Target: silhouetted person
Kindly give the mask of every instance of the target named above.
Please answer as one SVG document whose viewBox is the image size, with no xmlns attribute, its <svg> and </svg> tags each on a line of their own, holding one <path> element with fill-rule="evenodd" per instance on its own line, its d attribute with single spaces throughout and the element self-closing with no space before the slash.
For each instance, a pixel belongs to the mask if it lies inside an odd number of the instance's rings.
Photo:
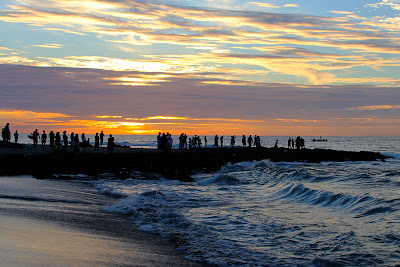
<svg viewBox="0 0 400 267">
<path fill-rule="evenodd" d="M 50 131 L 49 136 L 49 145 L 52 151 L 53 149 L 54 151 L 54 147 L 55 135 L 53 131 Z"/>
<path fill-rule="evenodd" d="M 114 152 L 114 138 L 110 133 L 110 137 L 108 138 L 107 145 L 107 149 L 108 153 Z"/>
<path fill-rule="evenodd" d="M 38 143 L 39 134 L 37 129 L 33 132 L 32 136 L 33 138 L 32 137 L 34 145 L 36 147 Z"/>
<path fill-rule="evenodd" d="M 278 140 L 276 140 L 274 147 L 274 148 L 278 148 Z"/>
<path fill-rule="evenodd" d="M 99 151 L 100 138 L 98 133 L 96 133 L 95 138 L 95 148 L 94 146 L 95 150 L 95 151 Z"/>
<path fill-rule="evenodd" d="M 84 133 L 83 132 L 81 136 L 82 146 L 82 150 L 86 152 L 86 147 L 87 141 Z"/>
<path fill-rule="evenodd" d="M 8 122 L 2 130 L 2 133 L 3 141 L 10 142 L 11 138 L 11 134 L 9 126 L 9 124 Z"/>
<path fill-rule="evenodd" d="M 251 135 L 248 137 L 248 146 L 251 147 L 253 139 Z"/>
<path fill-rule="evenodd" d="M 58 150 L 60 150 L 61 146 L 61 137 L 59 132 L 57 132 L 55 138 L 55 143 Z"/>
<path fill-rule="evenodd" d="M 183 151 L 184 143 L 184 135 L 185 134 L 181 133 L 178 139 L 179 139 L 179 150 L 182 151 Z M 160 140 L 161 138 L 160 134 L 159 132 Z M 158 140 L 158 137 L 157 138 Z"/>
<path fill-rule="evenodd" d="M 71 132 L 70 139 L 71 147 L 71 151 L 74 151 L 75 147 L 75 136 L 74 132 Z"/>
<path fill-rule="evenodd" d="M 230 146 L 233 147 L 235 146 L 235 135 L 232 135 L 231 137 Z"/>
<path fill-rule="evenodd" d="M 157 138 L 157 149 L 162 150 L 162 139 L 161 141 L 162 135 L 161 137 L 161 132 L 159 132 Z"/>
<path fill-rule="evenodd" d="M 64 131 L 63 134 L 63 148 L 66 152 L 68 145 L 68 134 L 67 136 L 66 131 Z"/>
<path fill-rule="evenodd" d="M 78 133 L 76 133 L 74 139 L 75 146 L 74 150 L 75 152 L 79 152 L 79 137 Z"/>
<path fill-rule="evenodd" d="M 218 147 L 218 143 L 219 139 L 217 135 L 214 137 L 214 146 L 217 147 Z"/>
<path fill-rule="evenodd" d="M 166 152 L 167 146 L 167 137 L 164 132 L 163 134 L 162 132 L 161 141 L 161 148 L 162 152 Z"/>
<path fill-rule="evenodd" d="M 292 141 L 290 137 L 289 136 L 288 143 L 288 149 L 292 149 L 291 148 Z"/>
<path fill-rule="evenodd" d="M 108 153 L 110 153 L 114 151 L 114 137 L 112 137 L 111 133 L 109 136 L 107 145 Z"/>
<path fill-rule="evenodd" d="M 205 147 L 207 147 L 207 138 L 208 137 L 204 136 Z"/>
<path fill-rule="evenodd" d="M 172 150 L 173 140 L 171 134 L 167 133 L 167 151 L 171 151 Z"/>
<path fill-rule="evenodd" d="M 243 147 L 246 147 L 246 138 L 244 134 L 242 138 L 242 143 Z"/>
<path fill-rule="evenodd" d="M 101 131 L 100 136 L 100 146 L 102 147 L 104 139 L 104 135 L 103 131 Z"/>
<path fill-rule="evenodd" d="M 18 143 L 19 135 L 17 129 L 14 134 L 14 137 L 15 143 Z"/>
<path fill-rule="evenodd" d="M 223 147 L 223 136 L 221 136 L 220 139 L 221 147 Z"/>
<path fill-rule="evenodd" d="M 47 141 L 47 134 L 46 134 L 44 129 L 41 137 L 41 139 L 42 149 L 45 150 L 45 145 Z"/>
</svg>

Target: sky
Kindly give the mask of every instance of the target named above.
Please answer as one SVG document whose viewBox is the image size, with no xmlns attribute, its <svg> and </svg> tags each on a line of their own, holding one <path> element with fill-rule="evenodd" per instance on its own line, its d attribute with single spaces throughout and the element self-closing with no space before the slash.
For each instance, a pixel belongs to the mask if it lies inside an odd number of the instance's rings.
<svg viewBox="0 0 400 267">
<path fill-rule="evenodd" d="M 400 130 L 400 0 L 271 0 L 267 1 L 219 0 L 170 0 L 158 1 L 106 0 L 0 0 L 0 124 L 10 123 L 11 132 L 29 133 L 36 129 L 43 130 L 84 132 L 90 134 L 103 130 L 107 133 L 120 134 L 155 134 L 160 131 L 170 133 L 239 135 L 244 134 L 298 136 L 358 136 L 399 136 Z"/>
</svg>

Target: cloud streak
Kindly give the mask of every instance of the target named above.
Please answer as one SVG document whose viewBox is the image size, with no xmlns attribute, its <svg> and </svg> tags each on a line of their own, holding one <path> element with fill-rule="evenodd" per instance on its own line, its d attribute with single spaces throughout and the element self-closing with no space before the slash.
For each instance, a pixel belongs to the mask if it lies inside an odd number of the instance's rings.
<svg viewBox="0 0 400 267">
<path fill-rule="evenodd" d="M 21 113 L 3 113 L 3 120 L 13 119 L 22 128 L 29 129 L 41 125 L 52 128 L 90 132 L 104 128 L 116 133 L 153 133 L 160 130 L 173 132 L 214 133 L 222 131 L 226 134 L 260 133 L 272 135 L 309 134 L 327 135 L 331 134 L 400 133 L 398 106 L 400 102 L 398 68 L 400 64 L 400 30 L 398 17 L 392 16 L 364 16 L 365 12 L 353 12 L 353 7 L 333 8 L 338 6 L 335 2 L 327 9 L 316 8 L 318 15 L 306 14 L 309 1 L 302 1 L 300 6 L 289 1 L 244 1 L 225 1 L 221 4 L 214 1 L 205 1 L 66 0 L 7 0 L 8 5 L 0 5 L 0 24 L 11 28 L 0 43 L 0 85 L 1 109 Z M 368 9 L 387 7 L 396 11 L 398 1 L 379 1 Z M 60 117 L 42 117 L 53 113 Z"/>
<path fill-rule="evenodd" d="M 84 57 L 71 56 L 62 58 L 29 58 L 24 61 L 15 57 L 16 64 L 32 64 L 36 60 L 47 66 L 76 67 L 121 70 L 133 70 L 171 72 L 200 72 L 209 71 L 218 72 L 228 68 L 236 71 L 225 73 L 230 79 L 244 70 L 256 67 L 258 71 L 271 71 L 270 75 L 265 76 L 264 81 L 275 81 L 278 74 L 292 76 L 297 82 L 306 80 L 314 84 L 335 83 L 341 71 L 369 67 L 371 72 L 389 66 L 398 66 L 400 62 L 398 56 L 390 58 L 384 55 L 398 55 L 400 51 L 400 29 L 387 31 L 387 23 L 369 22 L 368 18 L 358 17 L 350 12 L 333 11 L 334 17 L 323 17 L 295 14 L 283 14 L 252 11 L 240 11 L 193 8 L 154 2 L 97 0 L 85 1 L 20 0 L 21 5 L 10 5 L 10 10 L 0 11 L 0 20 L 8 22 L 29 24 L 44 30 L 58 31 L 96 35 L 101 41 L 136 46 L 148 45 L 152 46 L 167 45 L 177 45 L 185 52 L 181 55 L 175 55 L 162 49 L 156 54 L 145 54 L 135 59 L 113 59 L 100 56 Z M 148 84 L 152 82 L 142 78 L 141 81 L 132 81 L 133 85 Z M 275 7 L 261 2 L 250 2 L 256 5 Z M 48 44 L 47 48 L 60 48 L 55 44 Z M 12 63 L 12 58 L 1 60 L 6 63 Z M 210 52 L 193 51 L 196 47 Z M 240 76 L 244 80 L 255 79 L 247 76 Z M 239 45 L 247 49 L 239 49 L 232 47 Z M 332 53 L 317 52 L 330 49 Z M 154 83 L 163 82 L 162 78 Z"/>
</svg>

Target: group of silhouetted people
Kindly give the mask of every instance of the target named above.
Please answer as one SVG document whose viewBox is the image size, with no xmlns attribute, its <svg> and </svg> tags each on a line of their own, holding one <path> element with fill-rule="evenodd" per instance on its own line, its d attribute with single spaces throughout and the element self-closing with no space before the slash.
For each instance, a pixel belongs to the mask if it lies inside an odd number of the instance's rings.
<svg viewBox="0 0 400 267">
<path fill-rule="evenodd" d="M 157 137 L 157 149 L 162 151 L 163 152 L 167 152 L 171 151 L 173 143 L 173 140 L 171 134 L 167 132 L 166 134 L 164 133 L 159 132 L 158 136 Z"/>
<path fill-rule="evenodd" d="M 204 136 L 204 143 L 201 141 L 203 140 L 200 136 L 196 135 L 192 137 L 188 137 L 185 133 L 179 134 L 179 150 L 181 151 L 185 149 L 195 149 L 205 147 L 207 147 L 207 138 L 208 137 Z M 165 152 L 171 151 L 173 140 L 171 134 L 167 133 L 167 134 L 159 132 L 157 137 L 158 149 Z M 262 147 L 261 142 L 260 136 L 254 135 L 254 137 L 251 135 L 247 136 L 243 135 L 241 139 L 243 147 Z M 302 137 L 298 136 L 297 138 L 289 138 L 288 143 L 288 149 L 296 149 L 300 150 L 305 148 L 305 141 Z M 224 136 L 215 135 L 214 139 L 214 143 L 213 147 L 224 147 Z M 232 135 L 230 138 L 230 147 L 236 147 L 236 136 Z M 278 140 L 276 140 L 274 148 L 278 148 Z"/>
<path fill-rule="evenodd" d="M 86 148 L 91 146 L 90 143 L 90 139 L 85 137 L 85 133 L 82 133 L 79 138 L 79 134 L 73 132 L 68 136 L 65 130 L 61 136 L 60 132 L 56 132 L 50 131 L 48 135 L 44 129 L 40 135 L 38 129 L 35 129 L 32 133 L 28 135 L 28 138 L 32 139 L 35 147 L 40 143 L 43 150 L 45 150 L 47 142 L 49 142 L 49 146 L 52 151 L 61 151 L 59 150 L 67 151 L 69 146 L 71 152 L 79 152 L 80 148 L 84 151 L 86 151 Z M 101 133 L 96 133 L 94 147 L 95 151 L 99 151 L 99 148 L 103 146 L 105 134 L 101 130 Z M 8 122 L 2 130 L 2 135 L 3 141 L 10 142 L 11 138 L 10 126 Z M 108 154 L 114 151 L 115 142 L 114 141 L 114 137 L 110 134 L 108 139 L 107 146 Z M 15 143 L 18 143 L 19 134 L 16 130 L 14 134 Z"/>
<path fill-rule="evenodd" d="M 302 137 L 298 136 L 296 139 L 292 138 L 289 137 L 288 142 L 288 149 L 298 149 L 296 150 L 304 149 L 305 147 L 305 141 Z"/>
<path fill-rule="evenodd" d="M 11 135 L 10 126 L 8 122 L 3 129 L 2 127 L 2 137 L 3 141 L 7 142 L 11 142 Z M 14 134 L 14 142 L 17 143 L 18 143 L 19 135 L 18 131 L 16 130 Z"/>
<path fill-rule="evenodd" d="M 201 136 L 196 135 L 192 137 L 188 137 L 185 133 L 181 133 L 178 138 L 179 144 L 179 150 L 181 151 L 185 149 L 198 149 L 203 147 L 207 147 L 208 140 L 206 135 L 203 139 Z M 166 152 L 171 151 L 172 147 L 173 141 L 171 134 L 167 133 L 167 134 L 159 132 L 157 139 L 157 149 L 161 151 Z M 247 137 L 243 134 L 242 141 L 243 147 L 261 147 L 261 141 L 259 136 L 255 135 L 254 138 L 251 135 Z M 218 147 L 224 147 L 224 136 L 215 135 L 214 139 L 214 143 L 213 147 L 217 148 Z M 236 142 L 236 136 L 232 135 L 230 139 L 230 146 L 235 148 Z"/>
</svg>

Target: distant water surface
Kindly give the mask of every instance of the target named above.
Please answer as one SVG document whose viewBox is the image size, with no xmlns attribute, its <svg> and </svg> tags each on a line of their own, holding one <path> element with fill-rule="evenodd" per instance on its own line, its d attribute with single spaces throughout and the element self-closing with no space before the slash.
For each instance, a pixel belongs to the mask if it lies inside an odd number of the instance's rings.
<svg viewBox="0 0 400 267">
<path fill-rule="evenodd" d="M 327 139 L 329 142 L 312 142 L 313 139 L 320 139 L 320 136 L 304 136 L 306 148 L 321 148 L 341 150 L 366 151 L 386 152 L 399 151 L 399 145 L 400 137 L 362 137 L 352 136 L 348 137 L 328 136 L 323 136 L 322 139 Z M 156 135 L 114 135 L 116 144 L 129 146 L 133 148 L 157 148 L 157 139 Z M 261 144 L 266 147 L 271 147 L 275 145 L 276 140 L 278 140 L 278 146 L 287 147 L 287 142 L 288 138 L 295 138 L 298 136 L 261 136 Z M 19 139 L 19 143 L 26 144 L 34 143 L 28 138 L 28 134 L 20 134 Z M 208 141 L 207 147 L 214 145 L 214 136 L 206 136 Z M 224 141 L 223 145 L 227 147 L 230 146 L 230 136 L 224 136 Z M 179 142 L 178 136 L 172 136 L 174 141 L 173 146 L 177 149 Z M 236 146 L 241 146 L 241 142 L 242 136 L 236 136 Z M 94 144 L 94 135 L 89 135 L 85 136 L 89 138 L 91 143 Z M 201 136 L 202 144 L 204 147 L 204 136 Z M 107 144 L 107 134 L 104 139 L 104 144 Z M 189 138 L 194 136 L 188 136 Z"/>
</svg>

